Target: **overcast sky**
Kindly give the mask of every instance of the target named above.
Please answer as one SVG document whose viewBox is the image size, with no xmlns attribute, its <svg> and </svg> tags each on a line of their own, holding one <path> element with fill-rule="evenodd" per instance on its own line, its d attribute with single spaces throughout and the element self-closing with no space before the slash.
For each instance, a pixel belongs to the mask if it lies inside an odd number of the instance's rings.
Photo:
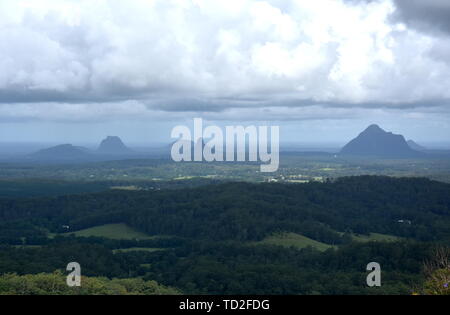
<svg viewBox="0 0 450 315">
<path fill-rule="evenodd" d="M 170 130 L 177 124 L 190 124 L 193 117 L 201 117 L 213 124 L 262 124 L 281 125 L 281 141 L 296 141 L 304 143 L 344 143 L 372 123 L 422 143 L 439 142 L 450 143 L 450 1 L 446 0 L 196 0 L 28 0 L 0 0 L 0 142 L 11 141 L 68 142 L 76 143 L 97 142 L 107 135 L 120 135 L 126 142 L 145 143 L 170 140 Z"/>
</svg>

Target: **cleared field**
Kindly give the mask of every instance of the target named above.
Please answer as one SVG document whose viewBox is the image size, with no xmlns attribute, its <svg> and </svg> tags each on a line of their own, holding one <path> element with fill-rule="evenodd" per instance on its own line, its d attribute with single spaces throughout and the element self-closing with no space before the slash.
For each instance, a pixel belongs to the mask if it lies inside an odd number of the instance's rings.
<svg viewBox="0 0 450 315">
<path fill-rule="evenodd" d="M 391 241 L 393 242 L 401 240 L 402 238 L 392 235 L 383 234 L 375 233 L 371 233 L 368 235 L 352 235 L 353 240 L 360 242 L 379 241 Z"/>
<path fill-rule="evenodd" d="M 137 191 L 142 190 L 142 188 L 138 186 L 134 185 L 131 185 L 127 186 L 113 186 L 109 188 L 113 190 L 118 190 L 133 191 Z"/>
<path fill-rule="evenodd" d="M 261 244 L 267 244 L 280 246 L 287 247 L 294 247 L 300 249 L 310 246 L 322 251 L 332 248 L 338 247 L 331 245 L 314 240 L 302 235 L 294 233 L 278 233 L 268 237 L 261 241 L 253 243 L 254 245 Z M 382 241 L 394 242 L 402 239 L 401 238 L 391 235 L 375 233 L 370 233 L 370 235 L 352 235 L 354 241 L 359 242 Z"/>
<path fill-rule="evenodd" d="M 113 239 L 141 239 L 139 240 L 147 239 L 151 239 L 152 237 L 146 234 L 136 230 L 132 228 L 125 224 L 108 224 L 106 225 L 98 226 L 78 231 L 69 233 L 65 233 L 65 235 L 75 234 L 76 236 L 83 237 L 101 237 Z"/>
<path fill-rule="evenodd" d="M 309 246 L 313 247 L 321 251 L 324 251 L 330 248 L 333 248 L 334 246 L 323 243 L 309 238 L 299 234 L 293 233 L 279 233 L 268 237 L 261 241 L 254 244 L 265 244 L 281 246 L 286 247 L 294 247 L 299 249 L 308 247 Z"/>
<path fill-rule="evenodd" d="M 152 252 L 164 250 L 166 249 L 162 248 L 153 248 L 137 247 L 133 247 L 131 248 L 121 249 L 117 249 L 113 250 L 113 253 L 127 252 L 140 251 Z"/>
</svg>

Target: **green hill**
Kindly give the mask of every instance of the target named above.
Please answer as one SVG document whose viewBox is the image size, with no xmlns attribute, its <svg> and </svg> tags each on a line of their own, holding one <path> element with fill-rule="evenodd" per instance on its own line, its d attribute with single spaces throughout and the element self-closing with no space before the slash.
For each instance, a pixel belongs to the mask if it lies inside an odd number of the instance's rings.
<svg viewBox="0 0 450 315">
<path fill-rule="evenodd" d="M 74 234 L 80 237 L 101 237 L 113 239 L 128 239 L 126 240 L 135 239 L 149 239 L 153 238 L 144 233 L 138 231 L 132 228 L 125 224 L 108 224 L 85 229 L 78 231 L 69 233 L 65 233 L 65 235 Z"/>
<path fill-rule="evenodd" d="M 316 241 L 312 239 L 299 234 L 293 233 L 277 233 L 265 238 L 265 239 L 254 244 L 261 244 L 274 245 L 286 247 L 294 247 L 299 249 L 308 247 L 309 246 L 313 247 L 321 251 L 324 251 L 330 248 L 333 248 L 334 246 L 326 244 L 322 242 Z"/>
</svg>

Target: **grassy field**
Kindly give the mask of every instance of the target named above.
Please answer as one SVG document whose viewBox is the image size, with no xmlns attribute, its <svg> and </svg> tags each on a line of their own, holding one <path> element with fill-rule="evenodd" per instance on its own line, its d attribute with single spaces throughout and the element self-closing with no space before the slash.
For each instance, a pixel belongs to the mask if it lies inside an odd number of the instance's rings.
<svg viewBox="0 0 450 315">
<path fill-rule="evenodd" d="M 336 247 L 336 246 L 331 245 L 317 241 L 296 233 L 278 233 L 273 235 L 272 235 L 259 242 L 253 243 L 251 244 L 265 244 L 281 246 L 288 247 L 294 247 L 299 249 L 308 247 L 309 246 L 313 247 L 321 251 Z M 391 235 L 382 234 L 376 233 L 370 233 L 370 235 L 353 235 L 353 240 L 358 242 L 381 241 L 390 241 L 392 242 L 400 240 L 401 238 Z"/>
<path fill-rule="evenodd" d="M 132 228 L 125 224 L 109 224 L 105 225 L 99 226 L 65 234 L 74 234 L 80 237 L 101 237 L 113 239 L 141 239 L 139 240 L 147 239 L 151 239 L 152 237 L 144 233 L 138 231 Z"/>
<path fill-rule="evenodd" d="M 314 240 L 299 234 L 293 233 L 278 233 L 268 237 L 261 241 L 254 244 L 265 244 L 281 246 L 288 247 L 294 247 L 299 249 L 308 247 L 309 246 L 313 247 L 321 251 L 324 251 L 330 248 L 333 248 L 333 246 Z"/>
<path fill-rule="evenodd" d="M 371 233 L 368 235 L 352 235 L 353 240 L 360 242 L 379 241 L 392 241 L 392 242 L 396 241 L 401 240 L 401 238 L 393 235 L 382 234 L 376 233 Z"/>
<path fill-rule="evenodd" d="M 152 252 L 164 250 L 166 249 L 162 248 L 153 248 L 137 247 L 133 247 L 131 248 L 121 249 L 117 249 L 113 250 L 113 253 L 127 252 L 140 251 Z"/>
<path fill-rule="evenodd" d="M 137 191 L 142 190 L 142 188 L 138 186 L 134 185 L 130 185 L 128 186 L 111 186 L 110 189 L 114 190 L 118 190 L 133 191 Z"/>
</svg>

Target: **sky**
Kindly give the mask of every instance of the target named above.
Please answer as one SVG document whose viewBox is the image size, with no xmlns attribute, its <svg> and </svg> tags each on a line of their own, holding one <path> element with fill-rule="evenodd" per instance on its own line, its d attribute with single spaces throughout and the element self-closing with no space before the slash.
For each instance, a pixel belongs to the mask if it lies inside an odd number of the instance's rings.
<svg viewBox="0 0 450 315">
<path fill-rule="evenodd" d="M 187 0 L 0 0 L 0 142 L 97 143 L 107 135 L 118 135 L 127 143 L 169 142 L 171 129 L 179 124 L 191 126 L 193 117 L 202 117 L 208 125 L 280 125 L 281 141 L 311 144 L 344 144 L 372 123 L 421 143 L 450 143 L 450 0 Z"/>
</svg>

